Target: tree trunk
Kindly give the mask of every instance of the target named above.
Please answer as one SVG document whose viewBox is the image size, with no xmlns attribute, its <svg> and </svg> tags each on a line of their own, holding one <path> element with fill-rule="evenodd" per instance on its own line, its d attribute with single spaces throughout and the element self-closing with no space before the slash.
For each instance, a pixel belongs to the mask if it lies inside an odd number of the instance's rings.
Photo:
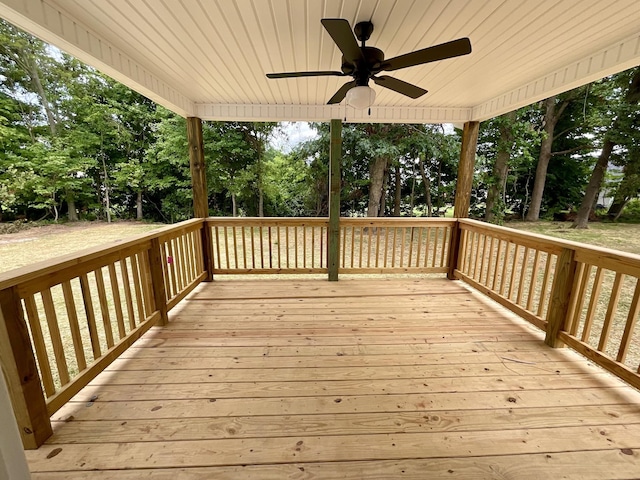
<svg viewBox="0 0 640 480">
<path fill-rule="evenodd" d="M 237 216 L 237 212 L 236 197 L 235 193 L 233 193 L 231 194 L 232 206 L 232 216 L 235 217 Z"/>
<path fill-rule="evenodd" d="M 78 217 L 76 209 L 75 200 L 72 193 L 67 191 L 66 196 L 67 205 L 68 209 L 68 219 L 71 223 L 72 222 L 78 221 Z"/>
<path fill-rule="evenodd" d="M 545 100 L 545 105 L 544 130 L 546 135 L 541 144 L 539 158 L 537 166 L 531 200 L 525 221 L 537 221 L 539 217 L 546 179 L 548 165 L 551 158 L 551 151 L 552 147 L 554 130 L 558 117 L 555 113 L 555 107 L 556 97 L 553 96 Z"/>
<path fill-rule="evenodd" d="M 142 192 L 141 190 L 137 192 L 136 205 L 136 220 L 140 221 L 143 220 L 143 211 L 142 196 Z"/>
<path fill-rule="evenodd" d="M 608 218 L 613 221 L 617 221 L 622 213 L 626 205 L 630 199 L 627 197 L 621 197 L 619 198 L 615 197 L 613 202 L 610 206 L 607 212 Z"/>
<path fill-rule="evenodd" d="M 395 168 L 395 173 L 394 178 L 395 182 L 394 201 L 394 207 L 393 216 L 398 217 L 401 215 L 401 203 L 402 193 L 401 191 L 402 187 L 401 168 L 399 164 Z"/>
<path fill-rule="evenodd" d="M 492 180 L 487 195 L 485 216 L 485 220 L 490 223 L 496 221 L 496 205 L 502 196 L 505 189 L 509 162 L 514 138 L 513 129 L 513 124 L 516 120 L 517 111 L 513 111 L 504 115 L 506 122 L 501 123 L 499 130 L 500 137 L 498 143 L 498 149 L 495 162 L 493 167 Z"/>
<path fill-rule="evenodd" d="M 611 154 L 615 145 L 611 140 L 606 140 L 603 146 L 602 150 L 592 174 L 576 218 L 571 228 L 583 229 L 587 228 L 589 216 L 600 189 L 601 184 L 604 177 Z"/>
<path fill-rule="evenodd" d="M 424 166 L 424 161 L 422 157 L 419 157 L 419 168 L 425 190 L 425 199 L 427 207 L 427 216 L 431 218 L 433 211 L 432 199 L 431 194 L 431 186 L 429 177 L 426 174 Z"/>
<path fill-rule="evenodd" d="M 43 108 L 44 108 L 51 134 L 55 137 L 57 133 L 57 122 L 46 93 L 40 78 L 40 70 L 34 58 L 25 52 L 27 59 L 27 63 L 28 71 L 32 81 L 32 83 L 40 99 Z"/>
<path fill-rule="evenodd" d="M 369 198 L 367 212 L 367 217 L 375 217 L 379 215 L 386 167 L 389 160 L 385 157 L 377 157 L 374 161 L 370 168 L 370 177 Z"/>
<path fill-rule="evenodd" d="M 385 215 L 386 203 L 386 199 L 388 191 L 389 175 L 389 169 L 385 168 L 384 178 L 381 193 L 380 205 L 379 210 L 378 217 L 384 217 Z"/>
</svg>

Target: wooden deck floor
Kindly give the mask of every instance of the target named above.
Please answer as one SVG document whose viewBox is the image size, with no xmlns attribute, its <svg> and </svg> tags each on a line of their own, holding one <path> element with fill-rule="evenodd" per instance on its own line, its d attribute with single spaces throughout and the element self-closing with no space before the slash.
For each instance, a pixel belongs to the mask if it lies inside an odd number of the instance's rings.
<svg viewBox="0 0 640 480">
<path fill-rule="evenodd" d="M 546 348 L 538 331 L 456 282 L 437 279 L 361 279 L 331 283 L 321 280 L 222 281 L 202 285 L 174 311 L 169 327 L 153 329 L 55 416 L 55 434 L 44 447 L 27 453 L 35 479 L 197 479 L 457 479 L 640 478 L 640 394 L 571 351 Z"/>
</svg>

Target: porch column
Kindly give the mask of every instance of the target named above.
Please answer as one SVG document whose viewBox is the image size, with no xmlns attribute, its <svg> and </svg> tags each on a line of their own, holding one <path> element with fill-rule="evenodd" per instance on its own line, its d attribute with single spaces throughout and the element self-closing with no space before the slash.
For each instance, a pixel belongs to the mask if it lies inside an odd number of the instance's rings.
<svg viewBox="0 0 640 480">
<path fill-rule="evenodd" d="M 201 218 L 206 219 L 209 215 L 207 182 L 206 179 L 206 164 L 204 156 L 203 143 L 202 123 L 200 118 L 194 117 L 187 117 L 187 134 L 190 162 L 190 168 L 192 183 L 194 218 Z M 212 274 L 211 261 L 213 254 L 213 247 L 211 239 L 211 230 L 205 221 L 202 229 L 203 263 L 204 271 L 208 273 L 204 281 L 211 281 L 213 277 Z"/>
<path fill-rule="evenodd" d="M 329 195 L 329 216 L 328 239 L 328 250 L 327 254 L 328 264 L 328 281 L 338 281 L 340 250 L 340 202 L 341 180 L 341 146 L 341 138 L 342 122 L 338 119 L 332 119 L 330 126 L 330 144 Z"/>
<path fill-rule="evenodd" d="M 464 123 L 462 142 L 454 205 L 454 218 L 467 218 L 469 214 L 470 202 L 470 198 L 472 187 L 479 127 L 479 122 L 473 121 Z"/>
<path fill-rule="evenodd" d="M 194 214 L 194 218 L 204 218 L 208 217 L 208 197 L 206 177 L 206 167 L 203 149 L 203 143 L 202 124 L 200 118 L 194 117 L 187 117 L 187 136 L 188 140 L 193 197 Z"/>
</svg>

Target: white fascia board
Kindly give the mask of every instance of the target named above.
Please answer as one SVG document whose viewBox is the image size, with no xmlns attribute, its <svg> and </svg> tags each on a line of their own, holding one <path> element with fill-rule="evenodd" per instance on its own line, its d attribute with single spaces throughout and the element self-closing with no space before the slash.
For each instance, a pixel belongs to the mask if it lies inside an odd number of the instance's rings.
<svg viewBox="0 0 640 480">
<path fill-rule="evenodd" d="M 348 123 L 402 123 L 425 124 L 454 123 L 463 123 L 470 120 L 471 108 L 421 107 L 378 107 L 372 105 L 370 115 L 368 110 L 358 110 L 342 105 L 279 105 L 205 104 L 195 104 L 196 116 L 204 120 L 225 121 L 256 121 L 260 122 L 275 121 L 293 121 L 322 122 L 334 119 L 341 119 Z"/>
<path fill-rule="evenodd" d="M 481 121 L 489 119 L 545 99 L 633 67 L 640 65 L 640 33 L 612 45 L 567 66 L 552 72 L 516 89 L 507 92 L 473 108 L 472 115 L 472 120 Z"/>
<path fill-rule="evenodd" d="M 0 16 L 13 24 L 72 55 L 179 115 L 186 117 L 193 115 L 194 106 L 192 101 L 137 63 L 123 52 L 76 21 L 66 13 L 41 0 L 0 0 Z"/>
</svg>

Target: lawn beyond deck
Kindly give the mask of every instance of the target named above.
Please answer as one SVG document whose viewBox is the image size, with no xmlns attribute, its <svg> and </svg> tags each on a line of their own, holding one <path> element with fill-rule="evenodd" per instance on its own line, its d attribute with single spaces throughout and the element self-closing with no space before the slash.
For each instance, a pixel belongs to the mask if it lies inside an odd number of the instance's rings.
<svg viewBox="0 0 640 480">
<path fill-rule="evenodd" d="M 54 416 L 54 436 L 38 450 L 26 452 L 35 479 L 196 479 L 283 479 L 580 478 L 632 478 L 640 476 L 640 394 L 573 352 L 544 346 L 542 333 L 457 282 L 440 279 L 346 279 L 334 284 L 323 280 L 267 280 L 219 281 L 202 285 L 172 312 L 169 326 L 154 328 Z"/>
</svg>

